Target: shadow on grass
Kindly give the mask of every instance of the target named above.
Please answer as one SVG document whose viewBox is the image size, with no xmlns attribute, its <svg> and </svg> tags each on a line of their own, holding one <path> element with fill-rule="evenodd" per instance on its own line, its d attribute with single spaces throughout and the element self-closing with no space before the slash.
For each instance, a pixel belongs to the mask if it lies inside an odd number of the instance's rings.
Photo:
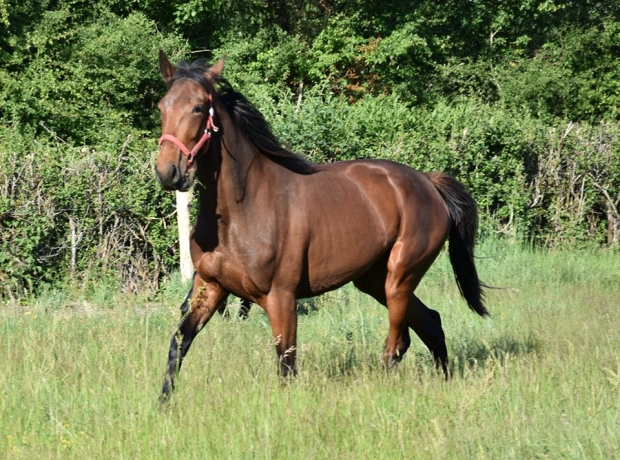
<svg viewBox="0 0 620 460">
<path fill-rule="evenodd" d="M 451 352 L 449 367 L 452 376 L 463 375 L 465 371 L 474 367 L 484 367 L 488 362 L 504 363 L 508 356 L 516 356 L 531 355 L 535 354 L 541 350 L 541 341 L 535 337 L 531 336 L 523 338 L 517 338 L 508 336 L 493 339 L 489 342 L 478 339 L 466 339 L 454 346 Z"/>
<path fill-rule="evenodd" d="M 541 341 L 535 337 L 517 338 L 509 336 L 496 338 L 488 342 L 483 340 L 467 337 L 456 344 L 452 344 L 449 356 L 449 370 L 452 377 L 463 377 L 475 369 L 484 368 L 495 365 L 503 366 L 507 359 L 511 357 L 534 355 L 541 350 Z M 320 349 L 304 356 L 302 366 L 322 374 L 329 379 L 337 379 L 361 373 L 385 373 L 386 369 L 382 359 L 381 348 L 371 348 L 360 346 L 357 339 L 348 334 L 340 339 L 334 339 L 332 343 L 322 345 Z M 407 361 L 413 360 L 421 378 L 424 376 L 435 375 L 440 378 L 444 374 L 435 368 L 430 352 L 424 347 L 413 347 L 403 359 Z M 398 371 L 398 366 L 393 370 Z"/>
<path fill-rule="evenodd" d="M 307 316 L 313 313 L 318 311 L 321 303 L 321 300 L 317 297 L 313 298 L 297 299 L 297 314 L 303 316 Z"/>
<path fill-rule="evenodd" d="M 262 309 L 257 305 L 251 302 L 247 302 L 245 306 L 242 306 L 242 299 L 231 296 L 228 300 L 226 308 L 224 311 L 225 318 L 234 318 L 239 317 L 242 319 L 246 319 L 251 309 L 257 310 L 262 312 Z M 320 302 L 316 296 L 315 298 L 301 299 L 297 300 L 297 313 L 301 316 L 307 316 L 319 310 L 319 306 Z"/>
</svg>

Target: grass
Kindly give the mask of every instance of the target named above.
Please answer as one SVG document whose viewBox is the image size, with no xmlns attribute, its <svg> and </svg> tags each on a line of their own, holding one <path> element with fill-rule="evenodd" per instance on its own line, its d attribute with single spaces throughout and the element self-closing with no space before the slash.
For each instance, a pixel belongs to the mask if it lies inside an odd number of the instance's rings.
<svg viewBox="0 0 620 460">
<path fill-rule="evenodd" d="M 206 458 L 229 459 L 486 458 L 620 458 L 620 257 L 614 252 L 537 252 L 498 242 L 487 242 L 478 249 L 480 274 L 487 283 L 502 288 L 488 290 L 487 303 L 493 317 L 483 320 L 470 312 L 458 294 L 444 253 L 418 289 L 419 297 L 442 314 L 454 377 L 446 383 L 433 368 L 428 352 L 417 338 L 400 366 L 387 374 L 380 360 L 387 327 L 386 310 L 348 286 L 319 298 L 301 302 L 299 332 L 300 376 L 285 386 L 276 376 L 276 363 L 267 316 L 256 306 L 247 321 L 214 319 L 196 339 L 185 362 L 172 402 L 162 409 L 157 402 L 169 341 L 179 314 L 177 309 L 186 287 L 173 279 L 154 300 L 110 291 L 79 293 L 53 290 L 21 307 L 0 306 L 0 451 L 5 458 Z"/>
</svg>

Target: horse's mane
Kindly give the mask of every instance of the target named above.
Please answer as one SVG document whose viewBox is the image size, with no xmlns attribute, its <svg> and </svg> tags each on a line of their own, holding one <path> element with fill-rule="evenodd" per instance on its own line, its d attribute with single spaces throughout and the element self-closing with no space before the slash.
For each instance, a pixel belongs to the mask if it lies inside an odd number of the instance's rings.
<svg viewBox="0 0 620 460">
<path fill-rule="evenodd" d="M 217 93 L 234 123 L 242 132 L 256 147 L 261 153 L 276 163 L 296 173 L 308 175 L 319 171 L 319 166 L 312 163 L 283 147 L 273 133 L 270 125 L 263 116 L 245 96 L 233 89 L 232 85 L 224 78 L 220 77 L 216 78 L 217 88 L 205 77 L 208 67 L 204 60 L 200 59 L 192 62 L 183 61 L 178 64 L 177 69 L 167 86 L 169 87 L 180 79 L 190 79 L 202 85 L 208 93 Z"/>
</svg>

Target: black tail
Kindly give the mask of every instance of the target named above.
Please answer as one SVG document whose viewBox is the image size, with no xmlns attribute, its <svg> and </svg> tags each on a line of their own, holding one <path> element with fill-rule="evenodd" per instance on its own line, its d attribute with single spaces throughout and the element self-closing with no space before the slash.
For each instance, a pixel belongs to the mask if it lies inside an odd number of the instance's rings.
<svg viewBox="0 0 620 460">
<path fill-rule="evenodd" d="M 452 223 L 449 235 L 449 256 L 459 290 L 471 309 L 483 317 L 490 314 L 483 303 L 484 294 L 483 289 L 485 285 L 479 280 L 474 260 L 474 247 L 478 224 L 477 205 L 462 183 L 458 181 L 448 174 L 439 172 L 424 173 L 428 179 L 432 182 L 444 200 L 449 210 Z"/>
</svg>

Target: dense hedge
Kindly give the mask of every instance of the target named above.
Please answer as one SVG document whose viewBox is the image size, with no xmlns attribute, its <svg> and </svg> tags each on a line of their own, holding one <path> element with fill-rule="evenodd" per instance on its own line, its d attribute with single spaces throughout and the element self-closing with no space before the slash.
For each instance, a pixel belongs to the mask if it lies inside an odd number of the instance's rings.
<svg viewBox="0 0 620 460">
<path fill-rule="evenodd" d="M 501 233 L 516 238 L 528 237 L 546 245 L 602 245 L 618 243 L 620 220 L 617 209 L 620 186 L 620 130 L 617 124 L 590 125 L 569 123 L 552 128 L 532 118 L 481 104 L 440 105 L 431 110 L 411 111 L 392 98 L 368 99 L 352 107 L 343 100 L 308 96 L 298 112 L 289 104 L 278 106 L 264 102 L 263 109 L 273 122 L 274 128 L 290 147 L 316 161 L 376 157 L 405 162 L 420 170 L 447 170 L 465 182 L 479 204 L 483 217 L 483 231 L 488 234 Z M 22 146 L 13 150 L 0 149 L 0 233 L 0 279 L 5 290 L 28 287 L 39 281 L 55 281 L 64 274 L 75 276 L 110 274 L 130 289 L 157 285 L 158 277 L 176 266 L 176 234 L 173 195 L 162 192 L 153 177 L 153 138 L 129 136 L 105 148 L 72 147 L 51 138 L 43 142 L 21 137 L 13 130 L 0 130 L 0 145 Z"/>
<path fill-rule="evenodd" d="M 475 197 L 483 213 L 486 233 L 500 232 L 546 245 L 571 244 L 595 246 L 618 244 L 620 236 L 620 125 L 614 121 L 594 124 L 557 119 L 551 125 L 521 109 L 513 110 L 468 99 L 452 104 L 439 103 L 431 108 L 411 108 L 394 96 L 368 97 L 351 106 L 345 97 L 326 97 L 320 94 L 308 93 L 299 107 L 289 103 L 277 103 L 257 87 L 253 96 L 287 145 L 317 162 L 325 162 L 358 158 L 386 158 L 405 163 L 423 171 L 434 170 L 448 171 L 464 182 Z"/>
<path fill-rule="evenodd" d="M 25 1 L 0 0 L 0 165 L 0 296 L 18 296 L 43 284 L 105 276 L 132 290 L 157 286 L 160 278 L 174 268 L 177 248 L 173 195 L 161 192 L 152 175 L 159 121 L 155 104 L 165 90 L 157 71 L 157 50 L 163 47 L 174 59 L 227 55 L 226 76 L 260 108 L 286 146 L 318 162 L 375 157 L 394 159 L 422 170 L 447 170 L 466 183 L 481 207 L 484 234 L 501 234 L 542 245 L 615 246 L 620 240 L 620 59 L 620 7 L 613 1 L 512 0 L 496 4 L 451 0 L 439 11 L 433 1 L 237 1 L 154 0 L 77 2 L 66 0 Z"/>
<path fill-rule="evenodd" d="M 153 139 L 127 137 L 105 148 L 72 147 L 52 139 L 45 142 L 22 138 L 13 131 L 0 130 L 0 142 L 4 145 L 23 145 L 21 149 L 10 150 L 0 149 L 0 170 L 7 173 L 0 174 L 0 281 L 6 295 L 15 295 L 25 288 L 32 289 L 36 283 L 57 281 L 68 276 L 79 278 L 108 275 L 120 281 L 124 287 L 132 290 L 157 285 L 158 277 L 175 265 L 175 243 L 174 196 L 163 192 L 153 181 Z"/>
</svg>

